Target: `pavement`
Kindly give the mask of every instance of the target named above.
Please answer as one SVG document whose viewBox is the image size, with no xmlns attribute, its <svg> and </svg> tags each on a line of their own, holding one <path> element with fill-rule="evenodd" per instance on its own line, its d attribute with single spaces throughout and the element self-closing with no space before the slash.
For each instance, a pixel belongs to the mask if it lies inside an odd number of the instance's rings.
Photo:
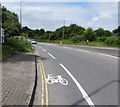
<svg viewBox="0 0 120 107">
<path fill-rule="evenodd" d="M 2 62 L 2 105 L 29 105 L 33 91 L 35 79 L 35 54 L 33 53 L 20 53 L 22 54 L 17 54 L 7 59 Z"/>
</svg>

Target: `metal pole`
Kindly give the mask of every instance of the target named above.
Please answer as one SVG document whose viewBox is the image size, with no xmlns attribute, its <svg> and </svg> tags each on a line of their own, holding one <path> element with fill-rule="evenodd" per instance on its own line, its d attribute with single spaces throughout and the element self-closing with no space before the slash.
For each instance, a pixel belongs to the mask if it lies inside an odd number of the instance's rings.
<svg viewBox="0 0 120 107">
<path fill-rule="evenodd" d="M 0 28 L 2 28 L 2 4 L 0 2 Z"/>
<path fill-rule="evenodd" d="M 65 28 L 64 30 L 65 24 L 65 19 L 63 22 L 63 38 L 64 40 L 64 36 Z"/>
<path fill-rule="evenodd" d="M 24 1 L 20 1 L 20 19 L 21 29 L 22 27 L 22 2 Z"/>
</svg>

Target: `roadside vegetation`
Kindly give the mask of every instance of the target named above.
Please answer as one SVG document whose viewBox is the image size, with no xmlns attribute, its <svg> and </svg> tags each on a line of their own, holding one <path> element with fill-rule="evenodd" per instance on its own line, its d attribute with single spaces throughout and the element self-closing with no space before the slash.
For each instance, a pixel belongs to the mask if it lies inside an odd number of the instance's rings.
<svg viewBox="0 0 120 107">
<path fill-rule="evenodd" d="M 38 41 L 42 42 L 59 43 L 61 42 L 59 41 L 62 41 L 64 45 L 65 44 L 69 44 L 80 45 L 84 45 L 101 46 L 118 47 L 120 47 L 120 33 L 119 35 L 120 30 L 120 26 L 111 32 L 112 31 L 104 30 L 103 28 L 99 28 L 96 30 L 91 29 L 93 28 L 88 28 L 86 29 L 82 27 L 75 24 L 71 24 L 70 26 L 64 26 L 64 37 L 63 34 L 63 27 L 61 27 L 57 29 L 54 31 L 46 31 L 46 33 L 44 29 L 42 29 L 32 30 L 26 26 L 27 27 L 23 27 L 23 34 L 30 38 L 35 39 Z M 86 42 L 88 39 L 89 41 L 89 42 L 87 45 Z"/>
<path fill-rule="evenodd" d="M 76 25 L 77 24 L 72 24 L 68 26 L 63 26 L 59 28 L 58 28 L 54 31 L 46 31 L 43 29 L 39 29 L 33 30 L 29 28 L 26 26 L 22 28 L 20 22 L 19 24 L 19 19 L 17 14 L 8 10 L 4 7 L 2 7 L 2 27 L 5 31 L 5 42 L 2 46 L 2 58 L 4 59 L 14 54 L 22 52 L 33 52 L 34 50 L 35 49 L 31 46 L 33 45 L 26 40 L 29 38 L 37 40 L 35 41 L 45 42 L 56 43 L 60 43 L 61 40 L 63 44 L 67 44 L 82 45 L 86 45 L 101 46 L 105 46 L 120 47 L 120 26 L 112 31 L 104 30 L 103 28 L 99 28 L 95 30 L 94 30 L 91 28 L 87 28 L 85 29 L 84 27 Z M 89 43 L 87 45 L 86 42 L 88 39 Z M 64 36 L 63 33 L 63 28 L 64 30 Z"/>
<path fill-rule="evenodd" d="M 26 36 L 25 38 L 24 34 L 23 36 L 21 32 L 21 29 L 22 31 L 21 26 L 19 22 L 17 14 L 16 14 L 13 12 L 11 12 L 4 7 L 2 9 L 2 27 L 5 31 L 5 43 L 2 44 L 2 49 L 1 47 L 2 53 L 2 60 L 7 58 L 17 53 L 26 52 L 33 52 L 34 50 L 34 49 L 31 43 L 29 42 L 28 41 Z M 20 36 L 21 34 L 22 36 Z"/>
<path fill-rule="evenodd" d="M 28 41 L 25 37 L 18 36 L 20 37 L 17 36 L 8 38 L 7 39 L 6 41 L 7 41 L 2 47 L 2 58 L 4 59 L 11 56 L 12 55 L 17 53 L 26 52 L 34 52 L 34 48 L 33 48 L 31 43 L 29 42 Z"/>
</svg>

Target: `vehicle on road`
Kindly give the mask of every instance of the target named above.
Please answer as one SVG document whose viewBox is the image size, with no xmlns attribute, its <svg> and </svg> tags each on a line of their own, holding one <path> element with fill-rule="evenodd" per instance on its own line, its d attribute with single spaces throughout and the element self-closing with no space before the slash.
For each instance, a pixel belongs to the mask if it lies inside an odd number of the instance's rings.
<svg viewBox="0 0 120 107">
<path fill-rule="evenodd" d="M 31 42 L 32 44 L 36 44 L 38 43 L 34 40 L 32 40 Z"/>
<path fill-rule="evenodd" d="M 29 39 L 27 40 L 33 44 L 37 44 L 37 42 L 33 39 Z"/>
</svg>

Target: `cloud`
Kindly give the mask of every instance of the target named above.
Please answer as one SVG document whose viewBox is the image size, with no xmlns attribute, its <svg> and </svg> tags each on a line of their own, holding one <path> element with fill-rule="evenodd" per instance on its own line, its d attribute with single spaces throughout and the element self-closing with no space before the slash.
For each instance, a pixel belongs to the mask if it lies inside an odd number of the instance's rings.
<svg viewBox="0 0 120 107">
<path fill-rule="evenodd" d="M 52 2 L 36 2 L 30 3 L 32 2 L 23 2 L 22 11 L 23 22 L 23 26 L 27 26 L 26 25 L 33 29 L 38 29 L 43 28 L 46 30 L 54 30 L 57 28 L 62 26 L 63 24 L 63 20 L 67 21 L 65 22 L 66 26 L 67 26 L 73 23 L 80 25 L 86 28 L 91 27 L 94 29 L 96 29 L 100 27 L 102 27 L 106 29 L 112 30 L 117 27 L 118 21 L 117 23 L 118 17 L 117 8 L 118 10 L 117 4 L 118 4 L 117 2 L 111 3 L 106 2 L 106 3 L 101 2 L 99 3 L 93 2 L 83 3 L 83 5 L 80 1 L 78 4 L 67 2 L 68 3 L 58 2 L 60 3 L 55 2 L 51 3 Z M 10 3 L 4 3 L 5 6 L 12 11 L 13 11 L 19 15 L 19 8 L 20 10 L 19 2 L 12 2 Z"/>
<path fill-rule="evenodd" d="M 119 0 L 23 0 L 25 2 L 119 2 Z M 1 0 L 1 2 L 20 2 L 21 0 Z"/>
</svg>

